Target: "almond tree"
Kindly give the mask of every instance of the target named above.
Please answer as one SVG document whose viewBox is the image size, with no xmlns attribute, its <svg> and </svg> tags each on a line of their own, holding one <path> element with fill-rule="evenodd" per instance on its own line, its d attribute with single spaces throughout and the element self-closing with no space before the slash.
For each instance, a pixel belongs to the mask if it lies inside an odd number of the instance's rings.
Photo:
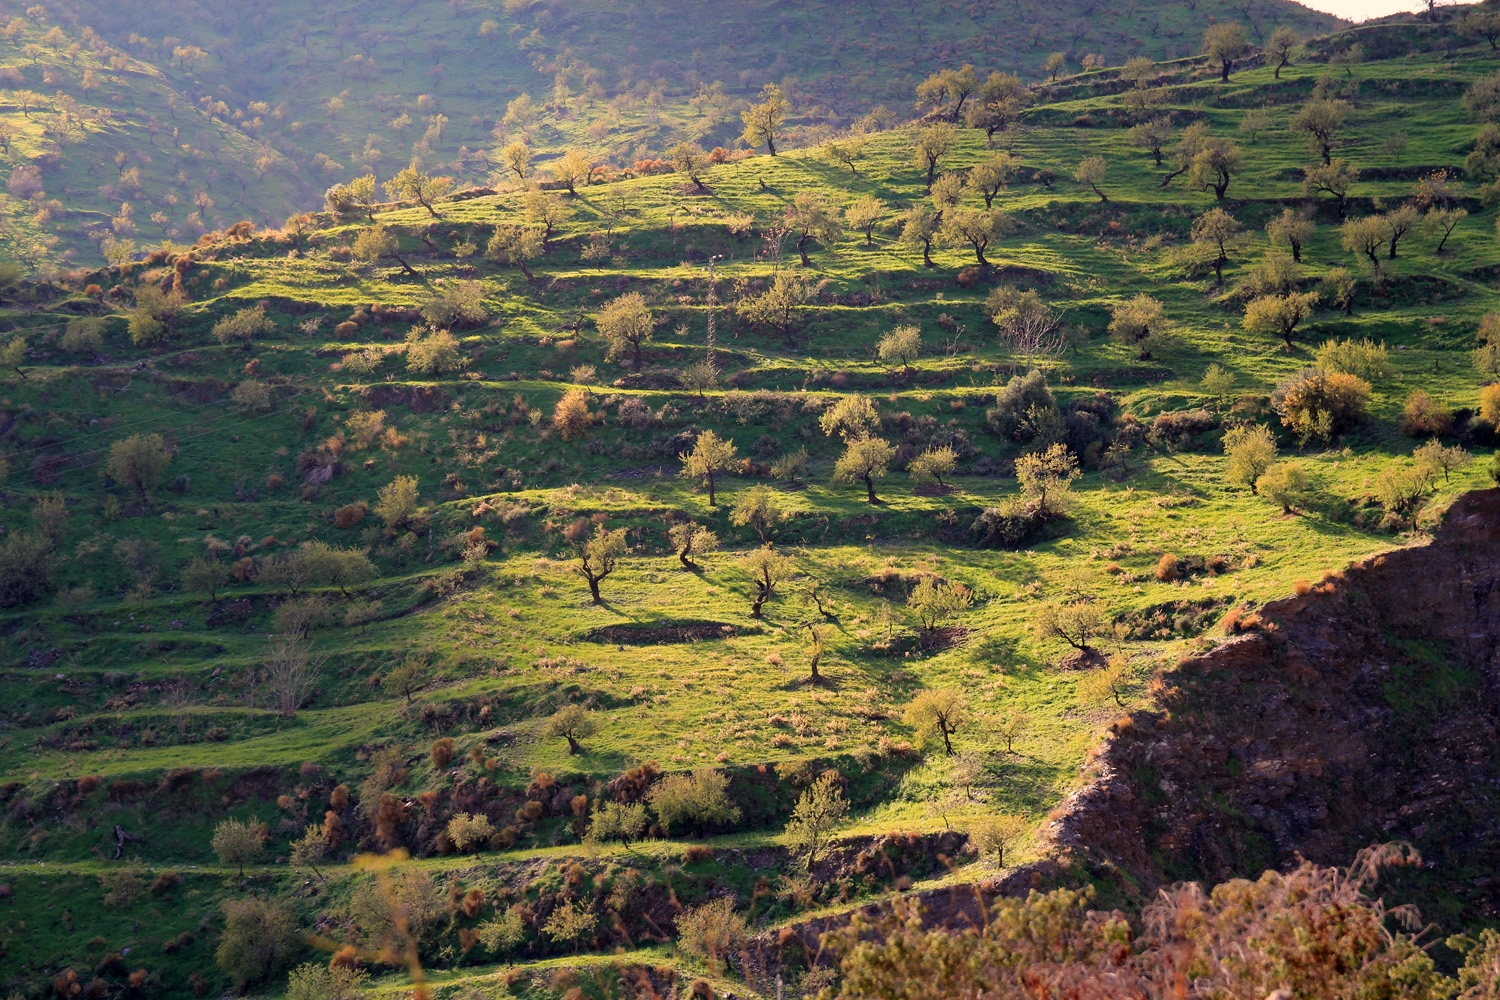
<svg viewBox="0 0 1500 1000">
<path fill-rule="evenodd" d="M 618 558 L 627 550 L 626 529 L 607 530 L 601 523 L 582 547 L 576 572 L 587 581 L 593 604 L 602 604 L 598 585 L 616 569 Z"/>
<path fill-rule="evenodd" d="M 863 437 L 849 441 L 845 452 L 836 462 L 833 481 L 843 483 L 863 482 L 866 486 L 868 502 L 873 505 L 881 503 L 873 487 L 873 481 L 886 475 L 890 462 L 895 458 L 896 450 L 886 440 L 876 437 Z"/>
<path fill-rule="evenodd" d="M 683 468 L 679 474 L 685 478 L 701 480 L 708 491 L 710 506 L 716 507 L 716 477 L 729 468 L 735 457 L 736 450 L 732 439 L 722 439 L 714 430 L 705 430 L 699 435 L 691 452 L 682 453 L 678 456 Z"/>
<path fill-rule="evenodd" d="M 788 104 L 780 88 L 774 84 L 766 84 L 762 91 L 762 100 L 746 109 L 741 115 L 744 126 L 743 139 L 753 149 L 765 144 L 769 155 L 774 157 L 776 153 L 776 135 L 785 119 Z"/>
<path fill-rule="evenodd" d="M 433 218 L 439 217 L 432 203 L 449 193 L 454 188 L 454 180 L 450 177 L 435 177 L 419 169 L 415 162 L 400 171 L 384 185 L 388 195 L 394 199 L 403 200 L 408 199 L 415 200 L 426 209 Z"/>
<path fill-rule="evenodd" d="M 759 621 L 763 618 L 762 608 L 775 592 L 778 586 L 792 574 L 794 566 L 790 559 L 776 551 L 770 544 L 766 543 L 761 548 L 754 550 L 744 557 L 741 564 L 751 575 L 757 589 L 751 610 L 751 617 Z"/>
</svg>

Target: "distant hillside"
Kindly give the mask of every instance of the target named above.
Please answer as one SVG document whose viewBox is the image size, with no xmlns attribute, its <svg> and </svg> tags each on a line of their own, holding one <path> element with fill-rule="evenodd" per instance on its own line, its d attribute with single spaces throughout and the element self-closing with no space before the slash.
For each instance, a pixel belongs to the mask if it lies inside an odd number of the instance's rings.
<svg viewBox="0 0 1500 1000">
<path fill-rule="evenodd" d="M 739 0 L 713 5 L 497 2 L 352 3 L 329 7 L 297 2 L 260 5 L 64 0 L 45 8 L 4 0 L 0 15 L 15 26 L 0 41 L 1 87 L 68 94 L 86 115 L 108 110 L 109 128 L 87 127 L 46 192 L 61 205 L 46 219 L 23 201 L 7 203 L 12 243 L 26 261 L 100 260 L 98 233 L 129 199 L 138 215 L 164 211 L 171 219 L 157 235 L 194 236 L 191 199 L 202 192 L 215 202 L 197 216 L 210 226 L 244 216 L 264 225 L 317 206 L 324 188 L 359 171 L 388 177 L 414 157 L 472 184 L 490 178 L 509 103 L 524 94 L 534 99 L 539 118 L 523 130 L 539 154 L 576 144 L 617 163 L 656 155 L 687 136 L 711 145 L 736 143 L 741 102 L 768 81 L 781 83 L 809 140 L 881 103 L 902 117 L 911 113 L 914 86 L 935 69 L 968 62 L 1037 79 L 1049 54 L 1063 51 L 1071 73 L 1089 56 L 1112 66 L 1140 53 L 1161 60 L 1194 53 L 1209 22 L 1234 18 L 1259 42 L 1284 23 L 1309 36 L 1338 28 L 1343 22 L 1282 0 L 1109 4 L 1088 0 L 918 4 L 790 3 Z M 11 100 L 0 112 L 28 137 L 10 157 L 13 164 L 36 158 L 46 145 L 37 125 Z M 143 192 L 104 192 L 115 156 L 122 151 L 141 172 Z M 180 204 L 163 204 L 169 181 Z"/>
</svg>

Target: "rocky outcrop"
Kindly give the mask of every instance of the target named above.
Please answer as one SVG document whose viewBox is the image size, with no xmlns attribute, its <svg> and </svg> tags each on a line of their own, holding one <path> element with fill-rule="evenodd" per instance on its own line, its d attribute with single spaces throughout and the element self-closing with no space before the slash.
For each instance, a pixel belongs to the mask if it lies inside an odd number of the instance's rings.
<svg viewBox="0 0 1500 1000">
<path fill-rule="evenodd" d="M 1211 882 L 1293 864 L 1298 857 L 1340 865 L 1373 841 L 1408 840 L 1421 850 L 1429 878 L 1466 905 L 1462 920 L 1495 919 L 1500 905 L 1500 791 L 1500 489 L 1469 493 L 1453 504 L 1432 541 L 1363 561 L 1241 619 L 1234 611 L 1225 623 L 1231 634 L 1210 650 L 1182 661 L 1153 680 L 1154 711 L 1138 712 L 1116 724 L 1087 767 L 1084 784 L 1056 810 L 1043 832 L 1059 854 L 1137 898 L 1160 884 L 1190 878 Z"/>
</svg>

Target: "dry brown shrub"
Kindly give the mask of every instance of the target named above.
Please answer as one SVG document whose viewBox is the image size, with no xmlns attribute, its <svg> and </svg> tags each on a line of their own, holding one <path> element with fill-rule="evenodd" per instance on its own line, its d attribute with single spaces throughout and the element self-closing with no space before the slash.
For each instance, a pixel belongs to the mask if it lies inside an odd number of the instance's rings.
<svg viewBox="0 0 1500 1000">
<path fill-rule="evenodd" d="M 335 527 L 342 529 L 353 527 L 358 524 L 365 518 L 368 508 L 366 502 L 362 500 L 339 508 L 335 512 Z"/>
</svg>

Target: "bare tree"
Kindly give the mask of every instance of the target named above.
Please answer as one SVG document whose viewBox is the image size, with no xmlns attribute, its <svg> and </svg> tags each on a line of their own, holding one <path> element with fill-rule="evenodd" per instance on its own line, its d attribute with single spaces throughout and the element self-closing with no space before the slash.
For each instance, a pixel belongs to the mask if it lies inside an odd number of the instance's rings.
<svg viewBox="0 0 1500 1000">
<path fill-rule="evenodd" d="M 273 636 L 270 643 L 270 654 L 265 666 L 264 678 L 272 708 L 285 717 L 293 717 L 311 692 L 326 656 L 312 656 L 298 634 Z"/>
<path fill-rule="evenodd" d="M 1039 360 L 1051 360 L 1060 356 L 1067 345 L 1067 338 L 1062 324 L 1063 314 L 1045 305 L 1040 308 L 1017 310 L 1002 327 L 1002 338 L 1008 342 L 1013 353 L 1024 358 L 1027 370 L 1034 368 Z"/>
</svg>

